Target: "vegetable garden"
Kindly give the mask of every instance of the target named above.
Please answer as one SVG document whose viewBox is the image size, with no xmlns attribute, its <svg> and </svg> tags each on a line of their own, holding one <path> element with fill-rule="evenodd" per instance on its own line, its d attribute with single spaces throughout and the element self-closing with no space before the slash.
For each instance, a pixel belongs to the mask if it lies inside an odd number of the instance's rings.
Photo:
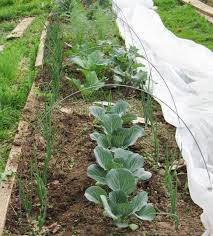
<svg viewBox="0 0 213 236">
<path fill-rule="evenodd" d="M 201 211 L 190 199 L 187 183 L 186 168 L 175 140 L 175 129 L 164 120 L 160 106 L 149 93 L 149 77 L 142 63 L 138 63 L 138 59 L 144 59 L 135 47 L 126 48 L 125 44 L 119 33 L 115 20 L 110 1 L 81 1 L 57 0 L 48 19 L 47 34 L 45 45 L 43 66 L 37 71 L 33 89 L 34 99 L 30 108 L 23 112 L 23 120 L 29 124 L 29 129 L 21 139 L 22 152 L 9 207 L 3 235 L 135 235 L 202 235 L 203 229 L 199 217 Z M 8 180 L 13 173 L 1 177 L 3 182 Z"/>
</svg>

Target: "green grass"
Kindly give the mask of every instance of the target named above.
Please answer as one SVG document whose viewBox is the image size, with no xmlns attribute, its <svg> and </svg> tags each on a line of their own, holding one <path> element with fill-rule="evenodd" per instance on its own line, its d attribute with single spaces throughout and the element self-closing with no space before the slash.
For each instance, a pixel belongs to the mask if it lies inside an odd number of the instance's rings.
<svg viewBox="0 0 213 236">
<path fill-rule="evenodd" d="M 19 18 L 20 17 L 32 15 L 37 15 L 41 14 L 45 11 L 49 9 L 51 5 L 51 1 L 49 0 L 44 1 L 38 0 L 1 0 L 0 7 L 0 21 L 15 19 Z"/>
<path fill-rule="evenodd" d="M 36 56 L 39 43 L 40 35 L 47 17 L 47 8 L 42 8 L 41 5 L 43 1 L 41 0 L 0 0 L 0 44 L 5 44 L 5 49 L 0 54 L 0 173 L 4 170 L 11 144 L 13 138 L 17 127 L 18 122 L 21 116 L 22 109 L 25 103 L 33 81 L 35 77 L 36 73 L 34 66 Z M 28 16 L 33 15 L 37 8 L 38 14 L 30 27 L 26 31 L 23 38 L 6 41 L 6 35 L 15 27 L 18 20 L 23 18 L 19 16 Z M 50 6 L 50 1 L 49 0 L 44 4 Z M 22 9 L 29 9 L 23 12 Z M 33 8 L 29 8 L 30 5 Z"/>
<path fill-rule="evenodd" d="M 158 11 L 166 27 L 173 32 L 179 37 L 192 40 L 205 46 L 212 50 L 213 50 L 213 25 L 207 21 L 204 17 L 200 16 L 192 7 L 188 5 L 182 4 L 177 0 L 155 0 L 155 3 L 158 7 Z"/>
</svg>

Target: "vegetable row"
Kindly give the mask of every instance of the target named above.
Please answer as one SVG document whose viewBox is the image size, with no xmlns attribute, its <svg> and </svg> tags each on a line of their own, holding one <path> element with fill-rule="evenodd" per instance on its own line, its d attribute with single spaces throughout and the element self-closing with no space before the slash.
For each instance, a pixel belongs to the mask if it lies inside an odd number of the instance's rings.
<svg viewBox="0 0 213 236">
<path fill-rule="evenodd" d="M 129 227 L 136 230 L 138 226 L 129 222 L 130 216 L 134 216 L 141 220 L 146 220 L 150 221 L 155 218 L 156 212 L 151 203 L 148 203 L 148 194 L 144 191 L 140 191 L 136 188 L 139 181 L 146 181 L 151 177 L 151 173 L 144 169 L 144 158 L 140 155 L 129 150 L 129 147 L 135 144 L 138 139 L 144 136 L 144 129 L 137 125 L 130 125 L 136 116 L 128 112 L 129 106 L 127 102 L 120 100 L 113 105 L 110 105 L 106 108 L 98 106 L 94 106 L 90 107 L 90 113 L 94 116 L 98 131 L 94 132 L 91 136 L 92 140 L 96 141 L 97 145 L 94 151 L 96 163 L 89 166 L 87 172 L 89 177 L 96 181 L 96 185 L 89 187 L 85 193 L 85 197 L 90 201 L 100 205 L 104 208 L 104 214 L 112 219 L 115 225 L 121 228 Z"/>
</svg>

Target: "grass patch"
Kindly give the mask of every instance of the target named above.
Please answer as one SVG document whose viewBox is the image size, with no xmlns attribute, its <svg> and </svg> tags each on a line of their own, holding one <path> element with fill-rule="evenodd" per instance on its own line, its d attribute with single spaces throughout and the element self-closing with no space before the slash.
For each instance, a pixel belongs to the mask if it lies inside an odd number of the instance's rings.
<svg viewBox="0 0 213 236">
<path fill-rule="evenodd" d="M 40 36 L 42 30 L 47 16 L 47 6 L 50 7 L 50 1 L 46 1 L 43 7 L 41 0 L 27 1 L 29 0 L 12 0 L 10 1 L 1 1 L 0 6 L 0 44 L 5 44 L 5 49 L 0 55 L 0 172 L 3 171 L 7 158 L 11 141 L 13 139 L 17 126 L 17 124 L 21 116 L 21 112 L 26 100 L 36 74 L 36 71 L 34 67 Z M 39 14 L 27 30 L 22 38 L 8 41 L 6 41 L 5 37 L 15 26 L 19 16 L 27 16 L 32 15 L 37 10 L 39 10 L 38 14 Z"/>
<path fill-rule="evenodd" d="M 199 15 L 192 7 L 188 5 L 182 4 L 177 0 L 155 0 L 155 3 L 158 7 L 158 11 L 166 27 L 173 32 L 179 37 L 192 40 L 205 46 L 212 50 L 213 50 L 213 28 L 212 24 L 208 22 L 205 18 Z"/>
<path fill-rule="evenodd" d="M 7 20 L 16 19 L 19 17 L 27 16 L 32 15 L 37 15 L 41 14 L 45 11 L 49 10 L 51 5 L 51 1 L 49 0 L 44 1 L 38 0 L 8 0 L 10 1 L 5 0 L 1 0 L 0 7 L 0 22 L 3 21 Z"/>
</svg>

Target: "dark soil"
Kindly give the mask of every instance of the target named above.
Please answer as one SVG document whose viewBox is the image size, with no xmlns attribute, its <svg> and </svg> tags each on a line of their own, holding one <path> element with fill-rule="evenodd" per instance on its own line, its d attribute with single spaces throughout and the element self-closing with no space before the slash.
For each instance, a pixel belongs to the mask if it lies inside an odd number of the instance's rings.
<svg viewBox="0 0 213 236">
<path fill-rule="evenodd" d="M 58 109 L 53 112 L 54 142 L 54 150 L 49 167 L 48 194 L 48 205 L 46 221 L 43 235 L 72 236 L 109 236 L 118 235 L 141 236 L 167 235 L 178 236 L 200 236 L 203 231 L 199 216 L 202 211 L 190 200 L 190 196 L 184 188 L 186 181 L 186 174 L 185 170 L 178 171 L 181 176 L 179 185 L 178 202 L 177 211 L 180 218 L 179 230 L 175 229 L 174 220 L 166 213 L 170 213 L 170 202 L 166 190 L 164 180 L 164 152 L 166 144 L 170 150 L 177 149 L 174 137 L 174 128 L 164 122 L 158 105 L 154 105 L 154 112 L 158 125 L 158 137 L 161 145 L 159 162 L 163 168 L 159 168 L 157 164 L 153 159 L 153 155 L 154 149 L 151 140 L 151 132 L 150 128 L 146 128 L 146 136 L 137 143 L 132 149 L 146 157 L 146 169 L 150 170 L 153 174 L 152 178 L 147 182 L 138 184 L 139 190 L 146 190 L 149 194 L 149 200 L 153 203 L 159 214 L 153 222 L 141 222 L 134 218 L 130 222 L 137 223 L 140 227 L 137 231 L 133 232 L 129 230 L 121 230 L 113 226 L 111 220 L 103 215 L 103 208 L 88 201 L 84 196 L 85 189 L 95 183 L 86 176 L 88 166 L 95 161 L 93 151 L 95 144 L 90 139 L 88 135 L 94 131 L 93 120 L 88 114 L 88 108 L 91 103 L 80 100 L 73 99 L 63 104 L 63 109 Z M 40 168 L 45 155 L 45 143 L 42 137 L 40 128 L 38 128 L 36 121 L 32 121 L 32 126 L 31 131 L 26 139 L 26 144 L 24 147 L 24 154 L 20 163 L 19 173 L 27 189 L 29 190 L 30 163 L 34 155 L 34 143 L 37 147 L 37 156 Z M 30 219 L 25 216 L 19 196 L 18 186 L 16 186 L 13 193 L 7 219 L 5 235 L 32 235 L 32 229 L 35 228 Z M 140 102 L 136 99 L 130 97 L 129 101 L 132 111 L 135 111 L 138 115 L 142 115 L 139 108 Z M 33 214 L 36 215 L 38 208 L 38 201 L 36 192 L 33 189 Z M 41 99 L 39 107 L 43 107 Z"/>
</svg>

